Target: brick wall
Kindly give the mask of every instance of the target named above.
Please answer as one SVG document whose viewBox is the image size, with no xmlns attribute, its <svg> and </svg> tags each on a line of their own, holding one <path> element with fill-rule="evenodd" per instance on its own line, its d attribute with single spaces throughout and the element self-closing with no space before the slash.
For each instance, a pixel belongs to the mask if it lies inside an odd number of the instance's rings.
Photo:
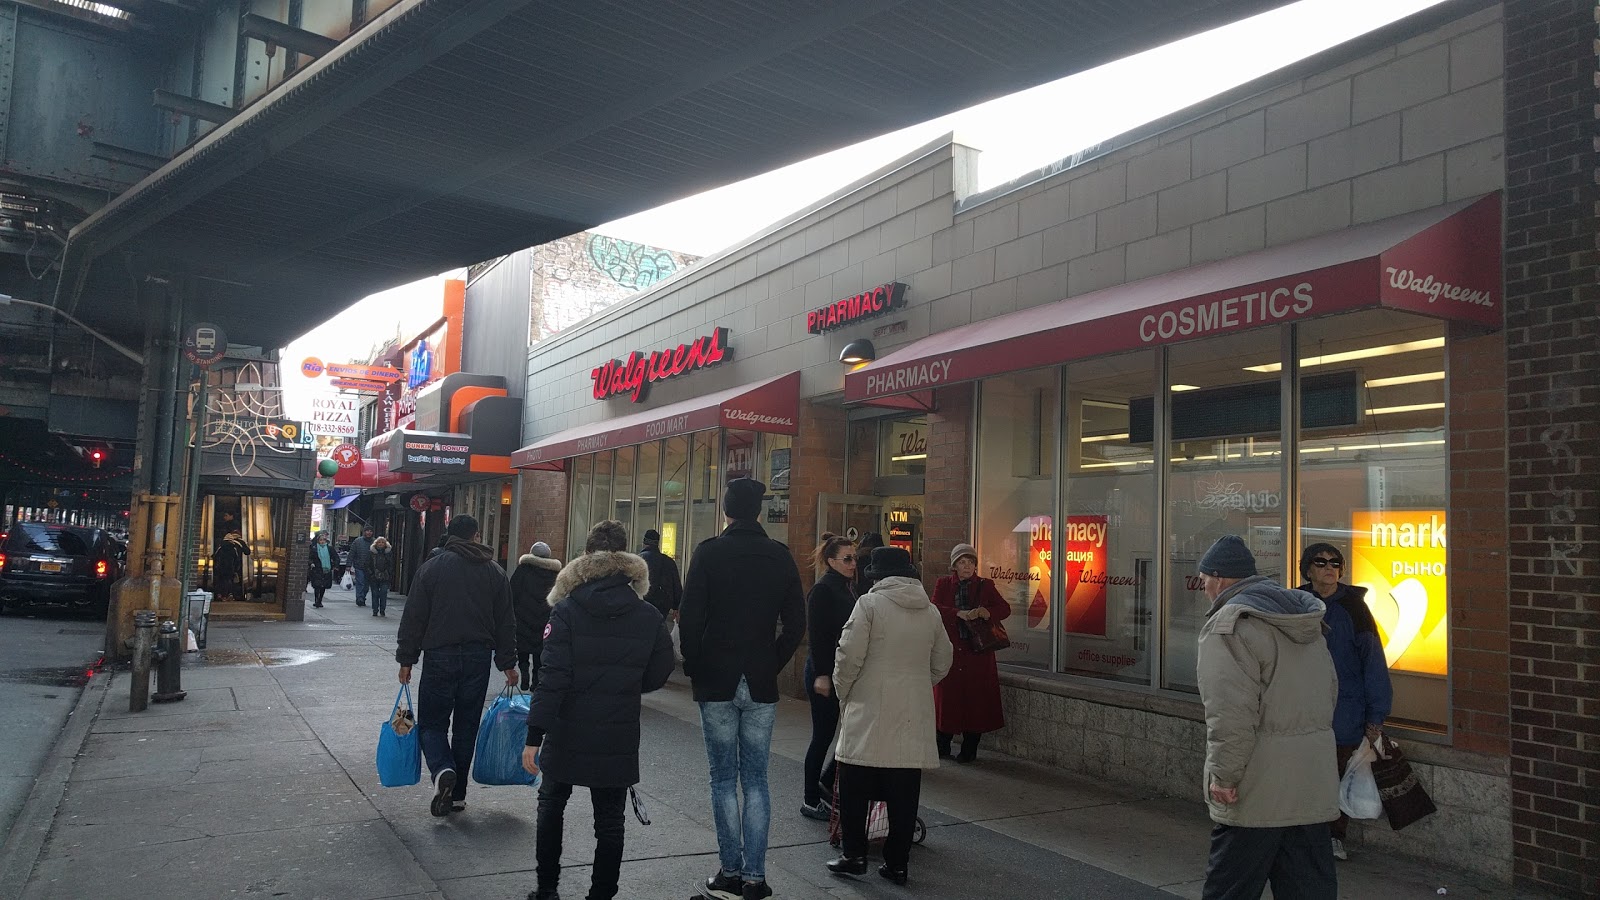
<svg viewBox="0 0 1600 900">
<path fill-rule="evenodd" d="M 567 476 L 564 472 L 530 470 L 524 473 L 518 529 L 519 548 L 514 548 L 514 556 L 519 557 L 536 541 L 543 541 L 550 545 L 553 557 L 564 560 L 568 559 L 567 552 L 568 513 Z"/>
<path fill-rule="evenodd" d="M 1507 515 L 1506 510 L 1504 333 L 1483 335 L 1468 327 L 1452 326 L 1447 345 L 1450 490 L 1448 513 L 1450 532 L 1448 552 L 1451 666 L 1454 676 L 1453 719 L 1455 747 L 1504 757 L 1509 751 L 1507 564 Z"/>
<path fill-rule="evenodd" d="M 949 554 L 954 545 L 971 541 L 971 488 L 972 422 L 975 386 L 967 384 L 938 390 L 937 411 L 929 414 L 929 439 L 926 480 L 923 557 L 918 563 L 930 594 L 938 578 L 950 572 Z"/>
<path fill-rule="evenodd" d="M 1600 267 L 1596 111 L 1600 98 L 1595 52 L 1597 5 L 1591 0 L 1509 0 L 1505 5 L 1507 134 L 1506 311 L 1510 551 L 1509 602 L 1514 868 L 1517 883 L 1553 889 L 1567 896 L 1600 896 L 1600 693 L 1600 501 L 1595 479 L 1600 467 L 1600 330 L 1597 326 Z"/>
</svg>

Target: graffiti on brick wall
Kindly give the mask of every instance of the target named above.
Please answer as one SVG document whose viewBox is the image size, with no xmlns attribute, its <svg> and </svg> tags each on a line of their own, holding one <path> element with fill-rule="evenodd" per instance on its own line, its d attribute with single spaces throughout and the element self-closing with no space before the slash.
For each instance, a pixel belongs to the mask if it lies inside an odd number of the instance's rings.
<svg viewBox="0 0 1600 900">
<path fill-rule="evenodd" d="M 634 290 L 643 290 L 672 275 L 677 269 L 677 263 L 669 251 L 615 238 L 594 234 L 588 240 L 588 255 L 595 268 L 603 272 L 619 285 Z"/>
</svg>

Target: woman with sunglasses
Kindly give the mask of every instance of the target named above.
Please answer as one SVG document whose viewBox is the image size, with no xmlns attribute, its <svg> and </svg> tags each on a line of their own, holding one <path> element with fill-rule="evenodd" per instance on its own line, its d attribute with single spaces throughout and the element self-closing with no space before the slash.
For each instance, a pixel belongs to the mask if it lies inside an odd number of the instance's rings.
<svg viewBox="0 0 1600 900">
<path fill-rule="evenodd" d="M 1378 740 L 1383 722 L 1391 711 L 1393 694 L 1383 647 L 1365 597 L 1368 589 L 1340 582 L 1345 566 L 1343 555 L 1331 544 L 1319 542 L 1305 547 L 1298 566 L 1305 583 L 1299 589 L 1312 593 L 1325 602 L 1325 636 L 1338 676 L 1338 694 L 1333 723 L 1339 775 L 1363 739 Z M 1331 824 L 1333 855 L 1340 860 L 1349 858 L 1344 846 L 1349 818 L 1342 814 Z"/>
<path fill-rule="evenodd" d="M 839 705 L 832 688 L 835 657 L 842 630 L 857 602 L 852 587 L 858 570 L 856 544 L 844 537 L 826 533 L 812 555 L 817 579 L 807 597 L 809 650 L 804 669 L 804 683 L 811 710 L 812 738 L 804 762 L 804 801 L 800 811 L 804 817 L 826 822 L 830 817 L 834 766 L 830 762 L 825 772 L 823 765 L 836 734 L 839 718 Z"/>
</svg>

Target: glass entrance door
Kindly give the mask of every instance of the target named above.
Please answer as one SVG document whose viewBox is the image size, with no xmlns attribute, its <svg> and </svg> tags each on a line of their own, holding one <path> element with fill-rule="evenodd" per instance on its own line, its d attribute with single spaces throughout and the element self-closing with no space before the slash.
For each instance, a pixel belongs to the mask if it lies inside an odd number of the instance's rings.
<svg viewBox="0 0 1600 900">
<path fill-rule="evenodd" d="M 822 494 L 819 498 L 818 522 L 816 538 L 820 544 L 822 533 L 829 532 L 857 540 L 868 532 L 881 531 L 884 514 L 884 498 L 868 495 Z"/>
</svg>

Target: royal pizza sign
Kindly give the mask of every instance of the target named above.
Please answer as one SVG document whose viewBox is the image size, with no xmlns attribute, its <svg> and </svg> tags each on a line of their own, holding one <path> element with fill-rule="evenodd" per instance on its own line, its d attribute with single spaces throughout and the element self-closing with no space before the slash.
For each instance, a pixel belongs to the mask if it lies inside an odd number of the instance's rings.
<svg viewBox="0 0 1600 900">
<path fill-rule="evenodd" d="M 682 375 L 723 362 L 733 350 L 728 345 L 728 329 L 718 327 L 709 335 L 675 347 L 651 352 L 635 351 L 624 360 L 611 360 L 591 371 L 594 398 L 599 400 L 627 394 L 635 404 L 643 400 L 649 384 Z"/>
</svg>

